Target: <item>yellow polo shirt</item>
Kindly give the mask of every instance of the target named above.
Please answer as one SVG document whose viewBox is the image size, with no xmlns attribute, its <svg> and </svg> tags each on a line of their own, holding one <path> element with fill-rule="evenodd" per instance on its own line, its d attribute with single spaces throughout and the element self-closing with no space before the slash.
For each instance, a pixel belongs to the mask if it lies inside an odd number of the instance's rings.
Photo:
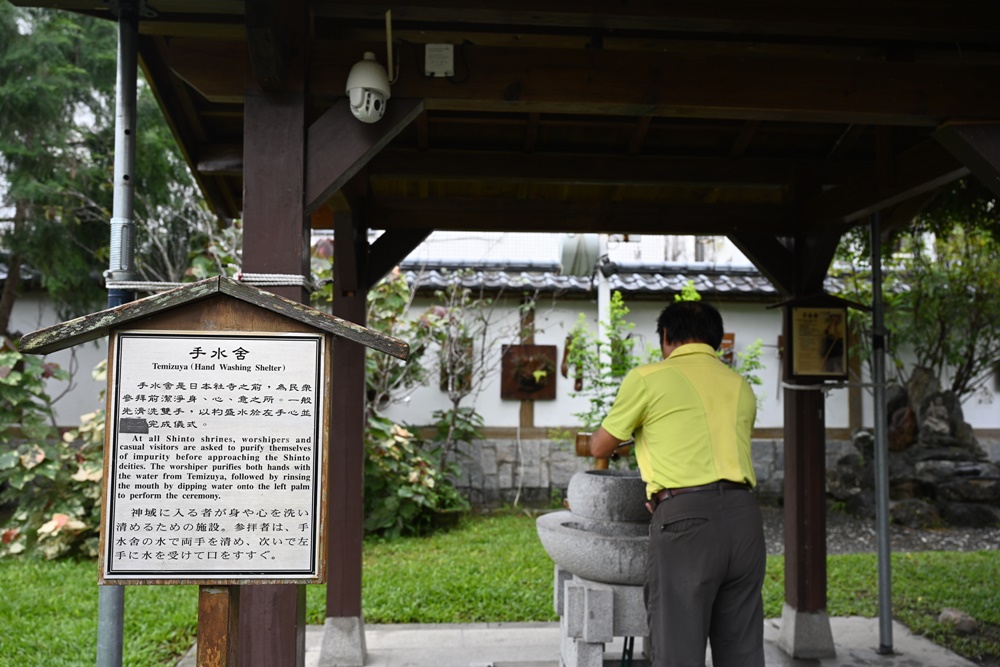
<svg viewBox="0 0 1000 667">
<path fill-rule="evenodd" d="M 626 440 L 634 436 L 638 464 L 649 496 L 662 489 L 696 486 L 720 480 L 756 483 L 751 457 L 751 438 L 756 412 L 756 399 L 747 381 L 719 360 L 712 348 L 704 343 L 678 346 L 666 360 L 633 369 L 626 375 L 610 411 L 601 425 L 615 438 Z"/>
</svg>

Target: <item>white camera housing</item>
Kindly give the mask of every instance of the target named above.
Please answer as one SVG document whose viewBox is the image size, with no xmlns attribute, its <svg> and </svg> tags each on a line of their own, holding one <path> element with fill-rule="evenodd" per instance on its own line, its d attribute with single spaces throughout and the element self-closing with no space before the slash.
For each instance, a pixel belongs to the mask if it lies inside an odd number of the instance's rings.
<svg viewBox="0 0 1000 667">
<path fill-rule="evenodd" d="M 365 52 L 363 59 L 354 64 L 347 79 L 346 92 L 348 94 L 352 113 L 357 119 L 367 123 L 375 123 L 383 117 L 385 110 L 386 102 L 390 97 L 390 85 L 386 70 L 376 61 L 375 56 L 372 52 Z"/>
</svg>

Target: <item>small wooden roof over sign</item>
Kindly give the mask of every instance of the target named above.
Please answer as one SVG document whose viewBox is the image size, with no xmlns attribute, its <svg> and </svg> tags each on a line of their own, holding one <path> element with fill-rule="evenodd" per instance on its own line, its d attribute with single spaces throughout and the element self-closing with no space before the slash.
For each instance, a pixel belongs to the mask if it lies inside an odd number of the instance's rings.
<svg viewBox="0 0 1000 667">
<path fill-rule="evenodd" d="M 404 360 L 409 357 L 409 345 L 405 342 L 258 288 L 226 277 L 213 277 L 109 309 L 90 314 L 25 335 L 20 340 L 19 348 L 24 353 L 45 354 L 107 336 L 111 329 L 120 328 L 144 318 L 221 294 L 227 295 L 324 331 Z"/>
</svg>

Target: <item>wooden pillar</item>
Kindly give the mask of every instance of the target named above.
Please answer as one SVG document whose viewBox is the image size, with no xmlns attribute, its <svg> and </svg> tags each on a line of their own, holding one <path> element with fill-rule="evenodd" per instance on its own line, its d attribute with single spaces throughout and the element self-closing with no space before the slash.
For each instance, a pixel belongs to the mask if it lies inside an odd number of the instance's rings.
<svg viewBox="0 0 1000 667">
<path fill-rule="evenodd" d="M 326 601 L 326 619 L 322 651 L 323 659 L 337 665 L 363 665 L 365 660 L 365 650 L 361 591 L 363 531 L 365 396 L 365 347 L 349 341 L 338 340 L 335 344 L 333 369 L 336 377 L 331 394 L 330 408 L 335 418 L 331 420 L 331 448 L 329 463 L 328 579 Z M 358 222 L 364 214 L 357 210 L 352 214 L 335 214 L 333 315 L 365 326 L 368 287 L 366 281 L 368 248 L 366 227 Z"/>
<path fill-rule="evenodd" d="M 785 480 L 784 500 L 785 506 L 785 597 L 787 603 L 800 611 L 814 612 L 826 609 L 826 511 L 825 494 L 815 492 L 825 488 L 825 442 L 824 395 L 810 385 L 793 385 L 783 391 L 785 426 L 784 438 Z"/>
<path fill-rule="evenodd" d="M 820 658 L 833 656 L 835 652 L 826 605 L 827 574 L 826 566 L 825 427 L 825 396 L 816 384 L 794 382 L 789 375 L 793 360 L 785 358 L 785 381 L 788 385 L 783 394 L 784 408 L 784 441 L 785 479 L 784 495 L 785 549 L 785 599 L 778 645 L 794 658 Z M 784 340 L 791 340 L 791 307 L 785 306 Z"/>
<path fill-rule="evenodd" d="M 248 56 L 245 85 L 244 130 L 244 232 L 243 269 L 244 273 L 271 273 L 308 276 L 309 229 L 304 213 L 305 139 L 306 133 L 305 54 L 299 51 L 288 60 L 285 87 L 265 92 Z M 298 667 L 303 664 L 305 648 L 305 588 L 301 585 L 253 585 L 245 587 L 240 600 L 239 664 L 244 667 Z M 292 43 L 304 45 L 307 25 L 306 5 L 303 0 L 289 0 L 282 3 L 248 2 L 248 9 L 273 11 L 275 28 L 294 38 Z M 278 286 L 267 289 L 287 298 L 306 303 L 308 296 L 303 286 Z M 248 24 L 248 43 L 252 50 L 254 41 Z"/>
<path fill-rule="evenodd" d="M 785 476 L 784 510 L 785 528 L 785 599 L 778 645 L 794 658 L 824 658 L 835 654 L 826 606 L 825 395 L 813 385 L 795 383 L 790 372 L 794 361 L 785 353 L 783 380 L 790 385 L 784 392 L 784 442 Z M 819 232 L 794 238 L 771 239 L 746 235 L 733 237 L 734 241 L 789 298 L 784 305 L 784 340 L 791 343 L 791 305 L 800 299 L 822 293 L 824 280 L 839 241 L 838 232 Z M 816 182 L 805 182 L 800 186 L 806 194 L 816 194 Z"/>
<path fill-rule="evenodd" d="M 235 667 L 237 663 L 237 644 L 241 586 L 199 586 L 197 661 L 198 667 Z"/>
<path fill-rule="evenodd" d="M 520 343 L 526 345 L 533 345 L 535 341 L 535 310 L 533 297 L 526 295 L 522 297 L 522 310 L 520 320 Z M 534 409 L 535 403 L 533 399 L 525 399 L 520 402 L 519 424 L 522 429 L 529 429 L 534 428 Z"/>
</svg>

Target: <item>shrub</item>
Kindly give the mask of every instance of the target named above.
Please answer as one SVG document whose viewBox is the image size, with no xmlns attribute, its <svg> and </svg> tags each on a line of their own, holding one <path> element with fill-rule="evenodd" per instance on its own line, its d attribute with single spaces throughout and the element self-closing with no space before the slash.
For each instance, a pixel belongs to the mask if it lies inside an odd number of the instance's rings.
<svg viewBox="0 0 1000 667">
<path fill-rule="evenodd" d="M 365 531 L 370 534 L 392 537 L 421 535 L 433 531 L 442 516 L 466 511 L 470 508 L 468 502 L 446 479 L 446 471 L 440 470 L 431 463 L 438 458 L 435 453 L 422 451 L 419 441 L 413 433 L 381 416 L 371 415 L 365 437 L 366 456 L 364 499 L 365 507 Z"/>
<path fill-rule="evenodd" d="M 63 377 L 64 373 L 40 358 L 11 351 L 0 352 L 0 416 L 4 427 L 0 443 L 8 447 L 0 456 L 0 503 L 14 502 L 16 506 L 13 514 L 0 533 L 0 556 L 17 554 L 34 549 L 50 559 L 66 555 L 96 556 L 100 519 L 100 499 L 103 468 L 104 411 L 83 415 L 81 427 L 60 437 L 52 419 L 51 401 L 44 389 L 44 380 L 49 377 Z M 102 364 L 94 374 L 100 380 L 104 371 Z M 12 438 L 15 426 L 20 427 L 20 438 Z"/>
</svg>

